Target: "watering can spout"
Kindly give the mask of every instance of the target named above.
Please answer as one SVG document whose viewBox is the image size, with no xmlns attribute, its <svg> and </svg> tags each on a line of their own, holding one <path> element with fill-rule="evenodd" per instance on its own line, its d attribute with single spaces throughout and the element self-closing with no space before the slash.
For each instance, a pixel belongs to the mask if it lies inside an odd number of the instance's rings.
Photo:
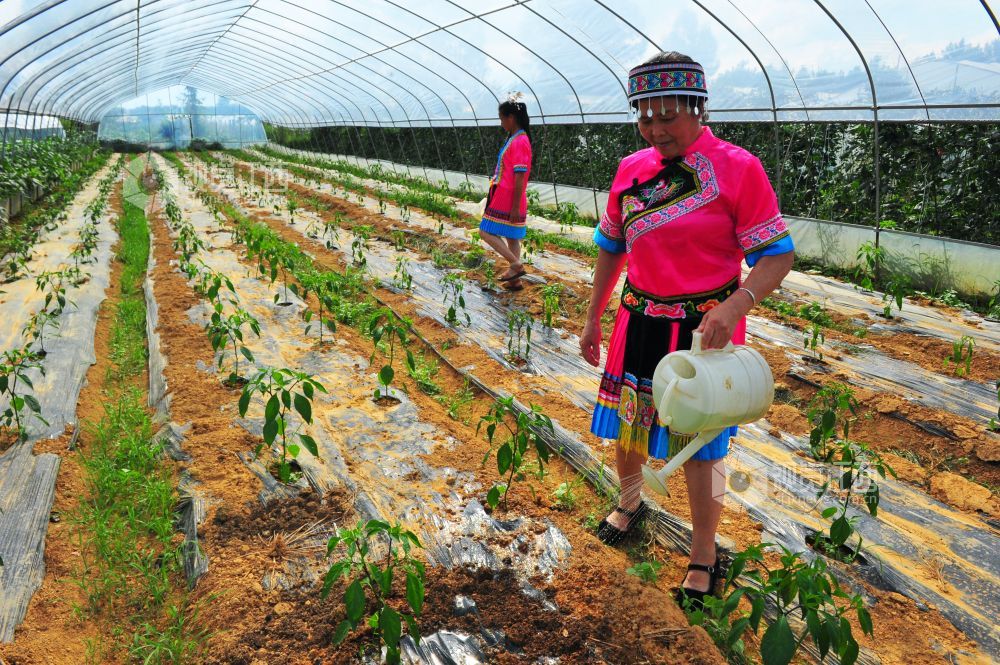
<svg viewBox="0 0 1000 665">
<path fill-rule="evenodd" d="M 692 457 L 705 445 L 721 434 L 726 428 L 710 430 L 701 432 L 676 454 L 672 456 L 666 465 L 659 471 L 655 471 L 647 465 L 642 465 L 642 472 L 646 485 L 658 493 L 669 496 L 666 479 Z"/>
</svg>

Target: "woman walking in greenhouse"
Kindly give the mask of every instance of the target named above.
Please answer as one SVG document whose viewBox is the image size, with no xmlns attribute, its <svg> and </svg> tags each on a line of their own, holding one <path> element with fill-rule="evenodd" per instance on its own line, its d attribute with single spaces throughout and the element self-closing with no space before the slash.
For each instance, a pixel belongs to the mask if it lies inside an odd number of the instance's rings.
<svg viewBox="0 0 1000 665">
<path fill-rule="evenodd" d="M 607 208 L 593 236 L 599 250 L 587 320 L 580 342 L 583 358 L 599 367 L 602 337 L 601 318 L 627 260 L 626 281 L 611 337 L 591 429 L 600 438 L 617 439 L 616 462 L 622 490 L 617 507 L 602 521 L 597 534 L 604 543 L 615 544 L 627 535 L 644 515 L 641 466 L 649 456 L 667 459 L 690 440 L 659 425 L 651 391 L 653 370 L 666 353 L 691 347 L 693 332 L 700 332 L 706 350 L 744 342 L 747 312 L 779 285 L 792 266 L 793 245 L 761 161 L 747 151 L 719 139 L 704 125 L 707 90 L 703 67 L 685 54 L 661 52 L 629 73 L 628 102 L 637 116 L 639 133 L 650 146 L 622 159 L 613 181 Z M 724 457 L 736 428 L 731 428 L 701 448 L 684 466 L 693 527 L 690 566 L 676 593 L 679 604 L 687 600 L 697 605 L 713 591 L 720 574 L 715 541 L 726 485 Z M 753 268 L 744 283 L 740 283 L 742 259 Z"/>
<path fill-rule="evenodd" d="M 527 200 L 526 193 L 531 167 L 532 153 L 530 139 L 530 121 L 525 104 L 520 101 L 520 93 L 512 95 L 498 107 L 501 126 L 509 135 L 499 153 L 479 231 L 483 240 L 509 263 L 508 269 L 498 278 L 507 290 L 516 291 L 524 289 L 520 278 L 527 273 L 520 259 L 521 241 L 526 235 Z"/>
</svg>

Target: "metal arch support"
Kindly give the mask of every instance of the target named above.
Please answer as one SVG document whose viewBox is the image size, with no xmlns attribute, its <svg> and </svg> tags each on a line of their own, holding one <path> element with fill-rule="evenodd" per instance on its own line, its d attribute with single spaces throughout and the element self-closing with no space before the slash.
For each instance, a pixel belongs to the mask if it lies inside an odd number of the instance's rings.
<svg viewBox="0 0 1000 665">
<path fill-rule="evenodd" d="M 294 119 L 297 115 L 299 122 L 307 123 L 310 116 L 309 106 L 314 111 L 323 106 L 310 95 L 299 91 L 301 98 L 297 98 L 293 101 L 287 99 L 282 102 L 291 113 L 286 110 L 286 116 Z M 211 90 L 221 90 L 222 82 L 209 72 L 190 75 L 185 80 L 198 84 L 194 87 Z M 273 101 L 269 101 L 266 97 L 251 94 L 244 97 L 256 101 L 257 106 L 274 115 L 278 115 L 278 109 L 274 106 Z M 217 94 L 230 98 L 237 99 L 219 91 Z"/>
<path fill-rule="evenodd" d="M 575 43 L 579 48 L 587 53 L 608 70 L 614 80 L 621 88 L 623 95 L 626 95 L 626 89 L 621 80 L 609 66 L 588 48 L 581 43 L 574 37 L 568 33 L 559 26 L 537 12 L 525 2 L 524 8 L 544 21 Z M 590 174 L 592 194 L 594 203 L 595 214 L 599 217 L 600 213 L 597 197 L 597 185 L 593 167 L 594 161 L 592 158 L 588 164 Z M 584 127 L 588 124 L 585 117 L 582 112 L 582 104 L 581 107 L 581 120 Z M 588 151 L 592 150 L 591 142 L 589 137 L 587 137 L 587 143 Z M 577 101 L 579 105 L 579 99 L 577 96 Z"/>
<path fill-rule="evenodd" d="M 49 45 L 45 51 L 27 62 L 5 81 L 0 91 L 5 92 L 11 81 L 27 67 L 40 60 L 54 50 L 62 47 L 66 44 L 95 31 L 95 27 L 88 27 Z M 86 12 L 34 39 L 23 46 L 22 50 L 50 37 L 56 32 L 116 4 L 116 0 L 112 1 Z M 111 17 L 112 21 L 132 14 L 132 8 Z M 126 22 L 114 29 L 123 28 L 130 33 L 132 22 Z M 55 4 L 47 6 L 45 11 L 52 9 L 69 0 L 60 0 Z M 167 0 L 147 0 L 147 8 L 159 2 L 163 2 Z M 104 41 L 97 43 L 100 45 L 117 38 L 118 34 L 112 37 L 105 37 Z M 1 36 L 15 26 L 11 24 L 0 33 Z M 215 6 L 232 0 L 222 0 L 207 6 Z M 168 10 L 155 10 L 153 14 Z M 6 58 L 0 65 L 1 68 L 6 62 Z M 20 21 L 14 24 L 19 25 Z"/>
<path fill-rule="evenodd" d="M 429 86 L 411 77 L 411 80 L 418 83 L 438 99 L 447 113 L 451 122 L 453 129 L 455 125 L 453 115 L 450 108 L 450 107 L 444 99 Z M 463 96 L 472 108 L 471 102 L 462 90 L 446 79 L 437 74 L 432 70 L 421 63 L 413 63 L 435 76 L 436 76 L 449 85 L 450 85 Z M 428 121 L 428 125 L 431 126 L 433 139 L 435 144 L 435 149 L 438 155 L 439 163 L 443 161 L 441 155 L 436 136 L 433 131 L 433 127 L 430 123 L 430 116 L 419 97 L 415 95 L 412 95 L 424 109 Z M 322 17 L 321 18 L 337 25 L 341 25 L 345 28 L 349 26 L 344 25 L 339 22 L 327 17 L 322 16 L 312 10 L 306 9 L 309 13 Z M 360 61 L 358 64 L 374 74 L 383 78 L 386 78 L 382 74 L 365 66 Z M 382 42 L 372 37 L 368 38 L 379 44 L 384 48 L 388 48 L 389 45 Z M 376 55 L 372 55 L 373 59 L 377 60 L 383 64 L 390 67 L 393 66 L 384 61 Z M 297 24 L 310 28 L 312 27 L 293 19 L 286 19 L 291 20 Z M 418 159 L 422 162 L 424 161 L 419 156 L 419 145 L 418 148 Z M 424 168 L 425 177 L 427 177 L 426 166 Z M 367 17 L 374 19 L 366 14 L 359 12 Z M 312 43 L 317 43 L 311 40 L 306 40 Z M 294 4 L 289 2 L 286 0 L 286 4 Z M 464 166 L 464 156 L 462 159 Z M 270 14 L 269 10 L 261 10 L 264 11 L 268 11 Z"/>
<path fill-rule="evenodd" d="M 70 72 L 77 68 L 88 64 L 88 59 L 83 59 L 75 62 L 60 72 L 43 83 L 39 83 L 41 78 L 33 80 L 29 86 L 25 86 L 25 89 L 38 84 L 39 91 L 63 78 L 70 77 Z M 61 83 L 55 89 L 52 94 L 56 97 L 60 96 L 68 87 L 71 88 L 83 81 L 89 81 L 94 75 L 83 74 L 83 77 L 71 77 L 68 82 Z M 113 71 L 120 62 L 131 59 L 132 57 L 124 54 L 106 62 L 102 72 Z M 187 45 L 189 41 L 194 40 L 196 43 L 204 37 L 196 36 L 181 40 L 177 43 Z M 130 97 L 123 97 L 127 99 Z"/>
<path fill-rule="evenodd" d="M 586 122 L 581 102 L 574 86 L 561 72 L 543 57 L 522 42 L 484 18 L 485 13 L 476 17 L 479 20 L 518 44 L 557 74 L 566 84 L 572 92 L 578 107 L 581 121 Z M 553 172 L 553 194 L 557 208 L 559 204 L 558 190 L 555 180 L 551 148 L 550 143 L 548 153 L 550 171 Z M 533 95 L 538 103 L 540 114 L 544 121 L 544 115 L 540 101 L 532 89 Z M 468 11 L 458 5 L 452 0 L 445 1 L 464 11 Z"/>
<path fill-rule="evenodd" d="M 321 81 L 326 85 L 321 85 L 314 82 L 310 84 L 303 81 L 298 77 L 292 77 L 279 82 L 289 85 L 295 83 L 309 88 L 333 90 L 329 81 Z M 283 75 L 289 69 L 285 68 L 279 69 L 273 65 L 278 65 L 279 56 L 272 56 L 263 61 L 259 66 L 271 65 L 271 70 L 279 75 Z M 221 52 L 236 57 L 244 57 L 242 50 L 238 55 L 232 52 L 222 44 L 216 44 L 215 53 Z M 398 104 L 404 115 L 408 120 L 408 115 L 400 102 L 387 91 L 376 88 L 384 94 Z M 237 94 L 259 93 L 275 84 L 238 92 Z M 391 113 L 385 103 L 374 94 L 366 93 L 384 108 L 387 113 Z M 363 89 L 337 76 L 338 80 L 343 80 L 344 86 L 361 89 L 364 93 Z M 295 67 L 294 61 L 288 60 L 289 67 Z M 248 60 L 248 62 L 256 63 L 259 61 Z M 284 56 L 279 59 L 285 61 Z"/>
<path fill-rule="evenodd" d="M 384 93 L 389 98 L 393 99 L 400 108 L 406 118 L 406 120 L 412 127 L 412 121 L 410 121 L 409 116 L 406 112 L 405 108 L 398 99 L 389 92 L 381 88 L 376 86 L 378 90 Z M 364 91 L 363 87 L 355 85 L 341 76 L 334 75 L 332 72 L 328 72 L 329 76 L 335 77 L 346 85 Z M 244 25 L 242 29 L 247 30 L 255 34 L 261 35 L 271 40 L 271 36 Z M 408 93 L 425 109 L 425 115 L 428 115 L 422 101 L 417 96 L 412 93 Z M 298 81 L 303 85 L 307 85 L 302 79 L 290 79 L 283 82 L 288 85 L 294 81 Z M 387 77 L 366 67 L 366 69 L 370 71 L 377 76 L 385 79 L 388 81 Z M 357 76 L 352 73 L 344 70 L 346 74 L 350 74 L 353 76 Z M 386 109 L 387 112 L 389 112 L 387 107 L 379 100 L 378 100 Z M 296 21 L 294 22 L 300 25 L 306 25 Z M 373 95 L 371 95 L 375 99 L 379 99 Z M 323 81 L 325 79 L 318 79 L 319 81 Z M 317 85 L 314 81 L 312 85 Z M 336 51 L 332 51 L 331 52 L 336 53 Z M 315 43 L 310 41 L 311 43 Z M 440 159 L 440 152 L 439 157 Z"/>
<path fill-rule="evenodd" d="M 418 83 L 424 88 L 428 90 L 432 95 L 436 96 L 451 118 L 451 112 L 450 108 L 441 96 L 436 93 L 428 86 L 421 82 L 417 81 L 411 77 L 411 80 Z M 349 26 L 344 26 L 337 21 L 321 15 L 313 11 L 290 2 L 286 0 L 286 4 L 290 4 L 304 10 L 336 25 L 342 25 L 342 27 L 347 27 Z M 385 79 L 390 84 L 394 83 L 390 79 L 383 74 L 366 66 L 362 63 L 358 61 L 357 65 L 370 72 L 375 76 L 381 79 Z M 421 99 L 415 94 L 410 91 L 407 91 L 417 102 L 423 108 L 425 115 L 429 122 L 430 117 L 426 107 Z M 399 105 L 407 119 L 412 131 L 413 124 L 404 108 L 395 97 L 392 97 Z M 442 160 L 440 150 L 436 137 L 432 132 L 432 138 L 433 136 L 436 151 L 438 155 L 439 162 Z M 314 28 L 294 19 L 287 19 L 298 25 L 301 25 L 309 29 L 314 29 Z M 327 50 L 348 60 L 347 56 L 339 53 L 335 50 L 327 48 Z M 417 149 L 419 162 L 424 162 L 420 154 L 419 145 L 415 144 Z M 306 40 L 318 46 L 322 46 L 310 39 L 306 38 Z M 385 47 L 386 45 L 373 38 L 369 38 Z M 344 69 L 344 73 L 349 73 L 353 76 L 355 74 Z M 329 75 L 333 76 L 332 71 L 327 71 Z M 392 66 L 380 60 L 379 61 L 388 66 Z M 335 64 L 327 60 L 329 64 L 336 66 Z M 426 167 L 424 167 L 425 178 L 426 176 Z M 399 143 L 402 144 L 401 138 Z M 380 92 L 383 89 L 379 88 Z M 327 59 L 323 58 L 321 59 L 325 60 Z"/>
<path fill-rule="evenodd" d="M 908 71 L 913 81 L 924 108 L 927 120 L 930 121 L 930 116 L 926 98 L 925 98 L 918 80 L 914 73 L 909 61 L 899 44 L 894 34 L 883 21 L 881 16 L 872 5 L 871 0 L 864 0 L 867 5 L 889 36 L 906 65 Z"/>
<path fill-rule="evenodd" d="M 32 78 L 27 84 L 20 86 L 18 93 L 22 95 L 22 100 L 27 89 L 36 84 L 39 79 L 48 76 L 48 80 L 44 85 L 66 75 L 75 68 L 88 63 L 89 59 L 95 56 L 117 48 L 123 44 L 115 40 L 130 39 L 131 28 L 126 23 L 115 30 L 124 29 L 123 33 L 67 54 L 62 55 L 56 62 L 47 64 L 46 68 L 38 75 Z M 51 47 L 38 57 L 32 60 L 29 65 L 44 57 L 53 50 L 64 47 L 63 43 Z M 204 34 L 192 34 L 173 44 L 185 43 L 190 40 L 203 38 Z M 124 55 L 105 64 L 115 65 L 124 58 L 131 58 L 131 55 Z M 81 34 L 72 39 L 79 39 L 85 35 Z M 68 65 L 63 68 L 56 67 L 64 64 Z"/>
<path fill-rule="evenodd" d="M 95 77 L 100 77 L 104 72 L 96 72 L 96 73 L 81 80 L 73 81 L 69 81 L 69 90 L 84 84 Z M 57 76 L 60 76 L 64 73 L 72 70 L 72 69 L 86 60 L 75 63 L 63 69 Z M 132 59 L 132 56 L 128 55 L 123 55 L 113 62 L 126 62 Z M 58 94 L 61 96 L 64 92 L 65 84 L 62 84 L 58 90 Z M 60 45 L 56 45 L 49 48 L 42 56 L 46 55 L 55 48 L 59 48 Z M 22 86 L 21 93 L 33 84 L 35 80 L 34 78 L 27 86 Z M 41 90 L 45 88 L 43 86 L 34 92 L 36 94 Z M 82 36 L 82 32 L 81 35 L 77 35 L 72 38 L 74 40 Z M 107 40 L 98 44 L 99 45 L 107 44 Z M 126 99 L 136 96 L 131 94 L 129 97 L 122 97 Z M 53 108 L 57 102 L 53 99 Z M 118 47 L 118 44 L 116 44 L 110 48 Z M 34 105 L 34 98 L 30 104 Z M 84 49 L 84 53 L 90 49 Z M 78 54 L 74 54 L 73 57 L 77 57 Z M 37 61 L 39 59 L 37 58 L 31 62 Z M 122 27 L 127 27 L 123 25 Z"/>
<path fill-rule="evenodd" d="M 775 168 L 777 185 L 776 192 L 779 209 L 782 201 L 782 180 L 783 180 L 780 137 L 780 127 L 777 120 L 777 108 L 773 85 L 766 67 L 754 49 L 739 35 L 729 26 L 701 3 L 700 0 L 691 0 L 721 26 L 747 49 L 759 66 L 768 86 L 771 103 L 772 121 L 774 140 Z M 799 87 L 795 84 L 797 92 Z M 779 58 L 784 62 L 779 53 Z M 792 78 L 794 84 L 794 76 Z"/>
<path fill-rule="evenodd" d="M 478 51 L 484 55 L 509 71 L 516 77 L 521 80 L 521 77 L 497 60 L 491 55 L 474 45 L 469 43 L 465 40 L 460 37 L 449 32 L 448 34 L 452 34 L 452 36 L 466 44 L 472 48 Z M 338 68 L 343 68 L 347 64 L 358 61 L 366 57 L 370 57 L 377 54 L 378 52 L 377 50 L 376 52 L 368 53 L 358 58 L 351 59 L 351 60 L 343 64 L 338 66 Z M 423 47 L 428 49 L 433 52 L 438 53 L 433 49 L 432 49 L 421 42 L 419 42 L 420 37 L 425 35 L 420 35 L 422 36 L 412 37 L 404 41 L 403 43 L 407 43 L 411 42 L 420 43 Z M 433 22 L 427 21 L 429 23 L 436 26 L 437 30 L 432 32 L 443 31 L 447 32 L 446 27 L 439 26 Z M 462 21 L 457 21 L 449 25 L 451 26 L 466 22 L 470 20 L 474 20 L 475 16 L 470 18 L 461 20 Z M 310 76 L 316 76 L 326 72 L 318 72 L 307 75 Z M 531 89 L 530 84 L 522 80 L 529 89 Z M 491 92 L 499 104 L 499 99 Z M 533 90 L 532 89 L 532 94 L 538 99 Z M 389 3 L 397 7 L 399 6 L 394 3 Z M 378 21 L 382 24 L 385 25 L 385 22 Z M 541 109 L 541 103 L 539 100 L 539 105 Z M 508 7 L 514 6 L 516 5 L 508 5 Z M 392 48 L 398 47 L 400 45 L 395 45 L 397 46 Z M 498 9 L 493 11 L 500 11 Z M 463 71 L 466 71 L 463 67 Z M 507 7 L 503 7 L 502 9 Z M 481 142 L 481 136 L 480 139 Z M 374 145 L 374 139 L 373 142 Z"/>
<path fill-rule="evenodd" d="M 848 40 L 858 55 L 864 67 L 869 83 L 872 97 L 874 129 L 873 134 L 875 189 L 875 247 L 879 248 L 880 232 L 881 204 L 879 142 L 879 125 L 877 92 L 872 73 L 869 65 L 861 49 L 850 34 L 833 14 L 820 0 L 813 0 L 836 26 Z"/>
<path fill-rule="evenodd" d="M 60 100 L 63 96 L 70 95 L 72 90 L 90 85 L 94 79 L 107 78 L 104 71 L 98 71 L 79 78 L 71 78 L 61 84 L 48 96 L 53 106 L 58 105 Z M 132 59 L 130 55 L 123 55 L 108 63 L 112 68 L 116 65 Z M 78 66 L 85 65 L 87 61 L 81 60 L 64 70 L 60 76 L 71 71 Z M 135 97 L 135 95 L 117 95 L 112 99 L 119 100 L 126 100 Z M 56 80 L 52 79 L 39 87 L 35 94 L 40 92 Z"/>
<path fill-rule="evenodd" d="M 997 16 L 989 5 L 985 0 L 979 0 L 985 11 L 986 11 L 999 35 L 1000 35 L 1000 22 L 998 22 Z"/>
<path fill-rule="evenodd" d="M 234 52 L 217 45 L 212 56 L 224 62 L 233 64 L 219 69 L 223 73 L 229 72 L 232 68 L 253 66 L 258 67 L 275 75 L 282 75 L 285 70 L 277 59 L 271 58 L 261 61 L 247 59 L 244 52 L 238 50 Z M 220 92 L 224 96 L 236 99 L 242 96 L 249 96 L 253 98 L 264 98 L 253 91 L 229 91 L 224 84 L 220 85 L 216 83 Z M 298 92 L 307 97 L 316 109 L 326 108 L 324 105 L 310 95 L 303 92 Z M 201 73 L 196 72 L 185 78 L 189 80 L 199 76 L 205 78 L 215 75 L 214 71 Z M 265 106 L 271 110 L 266 117 L 270 118 L 281 117 L 280 113 L 274 107 L 272 103 Z M 304 88 L 311 92 L 321 88 L 314 86 Z M 327 93 L 335 92 L 332 88 L 324 88 Z M 308 114 L 304 114 L 303 118 L 308 118 Z M 309 120 L 305 120 L 304 124 L 309 124 Z M 285 98 L 282 102 L 288 102 Z"/>
<path fill-rule="evenodd" d="M 735 4 L 734 0 L 728 0 L 729 4 L 756 30 L 772 49 L 781 62 L 790 79 L 803 108 L 807 106 L 794 74 L 780 51 L 758 26 L 756 22 L 751 19 Z M 757 59 L 759 65 L 763 71 L 772 93 L 772 106 L 776 108 L 776 101 L 773 94 L 773 87 L 771 87 L 770 79 L 762 62 Z M 730 33 L 737 39 L 755 56 L 754 51 L 734 31 L 730 30 Z M 722 24 L 721 20 L 711 14 L 718 23 Z M 809 119 L 808 110 L 806 110 L 806 119 Z M 704 11 L 708 12 L 708 10 L 702 7 Z M 696 2 L 699 0 L 692 0 Z"/>
</svg>

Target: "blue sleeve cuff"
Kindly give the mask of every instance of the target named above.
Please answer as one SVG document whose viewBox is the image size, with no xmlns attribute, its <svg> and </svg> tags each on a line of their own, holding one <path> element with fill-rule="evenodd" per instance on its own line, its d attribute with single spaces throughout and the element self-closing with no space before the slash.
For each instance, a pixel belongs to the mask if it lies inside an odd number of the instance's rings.
<svg viewBox="0 0 1000 665">
<path fill-rule="evenodd" d="M 794 245 L 790 235 L 786 235 L 775 242 L 770 244 L 763 249 L 749 253 L 745 257 L 747 264 L 752 268 L 762 256 L 778 255 L 794 251 Z"/>
<path fill-rule="evenodd" d="M 527 166 L 519 165 L 517 165 L 513 167 L 513 172 L 516 173 L 523 173 L 528 171 Z"/>
<path fill-rule="evenodd" d="M 624 240 L 614 240 L 601 233 L 600 228 L 595 228 L 593 235 L 594 242 L 602 249 L 617 254 L 624 253 L 626 250 L 626 246 Z"/>
</svg>

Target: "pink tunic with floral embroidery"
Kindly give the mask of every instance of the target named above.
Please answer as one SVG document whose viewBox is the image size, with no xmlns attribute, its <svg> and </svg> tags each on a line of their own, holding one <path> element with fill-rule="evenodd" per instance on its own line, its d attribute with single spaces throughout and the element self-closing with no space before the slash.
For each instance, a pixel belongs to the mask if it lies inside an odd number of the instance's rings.
<svg viewBox="0 0 1000 665">
<path fill-rule="evenodd" d="M 707 126 L 674 168 L 652 147 L 634 153 L 622 160 L 612 185 L 607 208 L 594 235 L 598 245 L 612 252 L 628 252 L 627 278 L 633 288 L 666 298 L 711 292 L 740 275 L 743 257 L 752 265 L 760 255 L 790 251 L 791 243 L 772 188 L 759 159 L 743 149 L 715 137 Z M 746 324 L 742 321 L 732 340 L 742 344 Z M 654 308 L 675 307 L 678 319 L 684 315 L 678 306 L 649 304 Z M 668 311 L 646 313 L 674 318 Z"/>
</svg>

